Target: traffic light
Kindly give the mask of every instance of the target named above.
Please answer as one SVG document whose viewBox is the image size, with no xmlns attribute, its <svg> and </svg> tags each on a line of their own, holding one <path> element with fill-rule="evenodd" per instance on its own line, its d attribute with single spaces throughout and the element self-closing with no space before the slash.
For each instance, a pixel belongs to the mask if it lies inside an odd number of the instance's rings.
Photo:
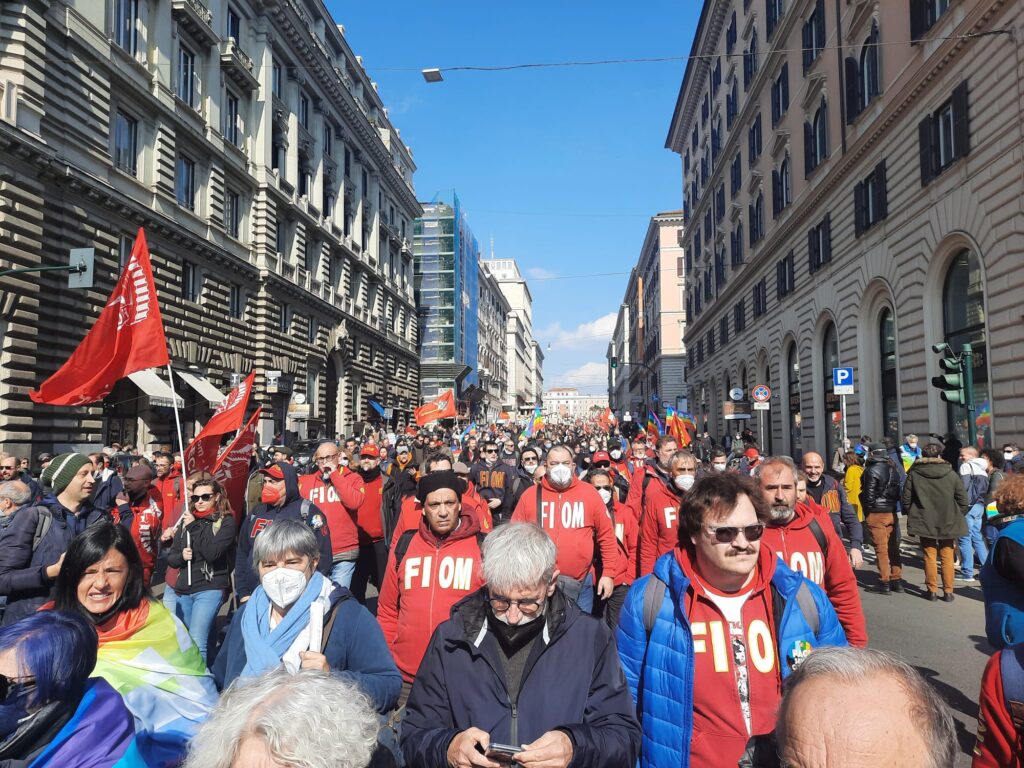
<svg viewBox="0 0 1024 768">
<path fill-rule="evenodd" d="M 610 358 L 610 367 L 615 370 L 618 366 L 618 358 L 614 356 Z"/>
<path fill-rule="evenodd" d="M 933 351 L 943 355 L 949 354 L 949 357 L 943 356 L 939 362 L 940 369 L 945 373 L 931 378 L 932 385 L 939 389 L 941 399 L 946 402 L 959 405 L 967 405 L 963 358 L 954 356 L 948 344 L 941 343 L 933 345 Z"/>
</svg>

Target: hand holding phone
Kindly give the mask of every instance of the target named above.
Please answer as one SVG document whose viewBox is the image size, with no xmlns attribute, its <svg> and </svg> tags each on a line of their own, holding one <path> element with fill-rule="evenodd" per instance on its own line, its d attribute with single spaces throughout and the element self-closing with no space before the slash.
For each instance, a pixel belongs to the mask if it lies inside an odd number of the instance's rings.
<svg viewBox="0 0 1024 768">
<path fill-rule="evenodd" d="M 489 759 L 493 760 L 504 765 L 511 765 L 514 763 L 513 756 L 521 752 L 523 748 L 510 745 L 495 743 L 490 743 L 485 752 L 485 756 Z"/>
</svg>

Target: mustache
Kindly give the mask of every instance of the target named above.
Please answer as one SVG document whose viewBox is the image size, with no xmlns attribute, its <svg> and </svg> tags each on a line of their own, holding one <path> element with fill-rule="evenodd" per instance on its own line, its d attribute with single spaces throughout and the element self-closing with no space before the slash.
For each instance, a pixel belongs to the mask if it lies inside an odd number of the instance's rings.
<svg viewBox="0 0 1024 768">
<path fill-rule="evenodd" d="M 734 557 L 748 555 L 753 555 L 757 554 L 757 553 L 754 547 L 749 546 L 742 550 L 738 550 L 734 548 L 728 550 L 726 556 L 729 557 Z"/>
</svg>

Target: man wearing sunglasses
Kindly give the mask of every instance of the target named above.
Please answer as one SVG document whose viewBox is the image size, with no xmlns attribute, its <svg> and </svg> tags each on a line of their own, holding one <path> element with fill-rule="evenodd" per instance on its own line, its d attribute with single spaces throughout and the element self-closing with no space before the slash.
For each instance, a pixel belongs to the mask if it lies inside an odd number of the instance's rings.
<svg viewBox="0 0 1024 768">
<path fill-rule="evenodd" d="M 850 645 L 867 647 L 868 637 L 856 577 L 842 541 L 836 533 L 827 512 L 820 507 L 817 512 L 808 504 L 797 504 L 798 468 L 788 456 L 774 456 L 766 459 L 755 471 L 755 479 L 759 482 L 765 503 L 770 507 L 771 519 L 766 529 L 762 543 L 792 569 L 800 573 L 824 589 L 843 627 Z"/>
<path fill-rule="evenodd" d="M 123 479 L 123 489 L 115 498 L 115 508 L 111 511 L 117 521 L 128 526 L 143 563 L 143 579 L 148 588 L 152 578 L 162 526 L 163 512 L 161 508 L 162 498 L 161 492 L 151 486 L 156 478 L 155 472 L 143 463 L 129 469 Z"/>
<path fill-rule="evenodd" d="M 762 765 L 762 756 L 775 756 L 773 729 L 783 681 L 809 652 L 819 646 L 848 644 L 842 628 L 823 590 L 784 564 L 760 541 L 772 514 L 758 485 L 749 477 L 729 472 L 704 475 L 683 498 L 680 507 L 678 547 L 657 560 L 653 574 L 637 579 L 626 598 L 617 633 L 619 653 L 635 701 L 642 714 L 642 750 L 639 768 Z"/>
<path fill-rule="evenodd" d="M 508 520 L 512 510 L 513 493 L 512 482 L 515 470 L 499 460 L 499 451 L 497 442 L 489 439 L 484 444 L 482 451 L 482 462 L 472 466 L 470 476 L 480 495 L 490 508 L 495 524 L 501 524 Z"/>
</svg>

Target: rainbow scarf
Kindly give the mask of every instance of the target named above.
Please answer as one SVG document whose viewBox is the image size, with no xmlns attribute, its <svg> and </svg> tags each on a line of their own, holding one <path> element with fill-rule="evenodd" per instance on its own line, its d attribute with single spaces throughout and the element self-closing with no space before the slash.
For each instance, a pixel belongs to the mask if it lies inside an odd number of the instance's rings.
<svg viewBox="0 0 1024 768">
<path fill-rule="evenodd" d="M 30 764 L 29 768 L 145 768 L 146 764 L 137 748 L 133 719 L 120 696 L 104 679 L 94 678 L 89 680 L 85 691 L 72 717 L 59 731 L 45 748 Z"/>
<path fill-rule="evenodd" d="M 158 602 L 144 601 L 138 608 L 120 613 L 114 627 L 99 631 L 98 659 L 93 675 L 104 679 L 120 693 L 135 719 L 138 746 L 147 765 L 152 767 L 173 766 L 183 761 L 188 743 L 217 701 L 218 696 L 214 682 L 185 627 Z"/>
</svg>

